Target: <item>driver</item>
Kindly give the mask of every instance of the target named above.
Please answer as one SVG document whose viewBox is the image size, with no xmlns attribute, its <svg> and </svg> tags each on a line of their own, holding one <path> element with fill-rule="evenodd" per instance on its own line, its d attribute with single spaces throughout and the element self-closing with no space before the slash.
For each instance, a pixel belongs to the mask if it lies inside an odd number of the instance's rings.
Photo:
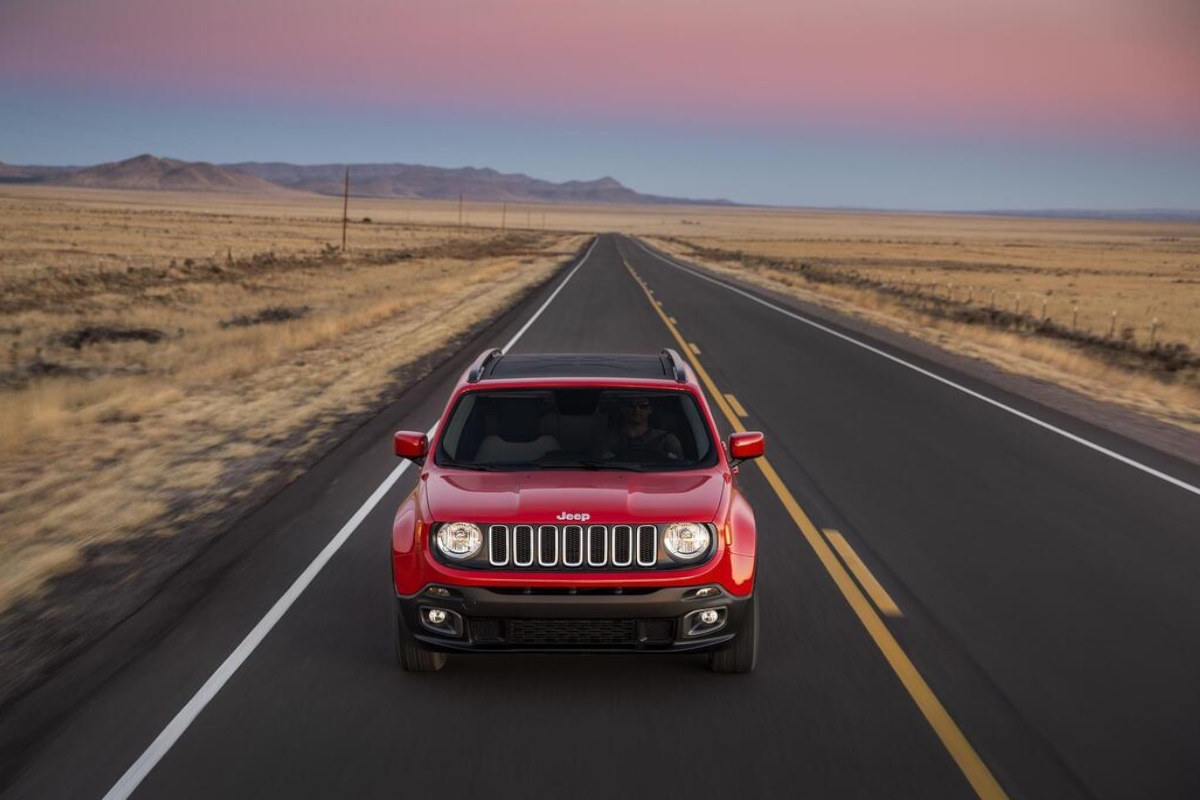
<svg viewBox="0 0 1200 800">
<path fill-rule="evenodd" d="M 677 436 L 667 431 L 650 427 L 649 423 L 652 407 L 650 400 L 645 397 L 630 397 L 621 401 L 619 408 L 620 417 L 618 429 L 609 449 L 616 455 L 620 455 L 639 450 L 650 450 L 672 459 L 682 458 L 682 446 Z"/>
</svg>

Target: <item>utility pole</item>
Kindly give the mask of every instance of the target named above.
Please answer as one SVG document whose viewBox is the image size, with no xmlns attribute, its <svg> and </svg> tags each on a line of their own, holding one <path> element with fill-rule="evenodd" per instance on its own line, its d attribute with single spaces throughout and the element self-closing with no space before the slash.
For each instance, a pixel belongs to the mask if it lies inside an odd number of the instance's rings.
<svg viewBox="0 0 1200 800">
<path fill-rule="evenodd" d="M 462 235 L 463 225 L 463 193 L 461 188 L 459 193 L 458 214 L 458 223 L 459 235 Z"/>
<path fill-rule="evenodd" d="M 343 214 L 342 237 L 342 252 L 346 252 L 347 243 L 348 207 L 349 177 L 350 173 L 348 165 L 345 170 L 344 181 L 344 195 Z"/>
<path fill-rule="evenodd" d="M 501 232 L 504 233 L 506 228 L 506 203 L 502 202 Z"/>
</svg>

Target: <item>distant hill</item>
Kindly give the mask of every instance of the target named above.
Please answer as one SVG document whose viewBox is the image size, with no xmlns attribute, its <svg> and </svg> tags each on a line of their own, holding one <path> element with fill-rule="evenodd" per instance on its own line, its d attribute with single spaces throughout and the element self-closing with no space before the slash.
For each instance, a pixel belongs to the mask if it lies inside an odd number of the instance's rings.
<svg viewBox="0 0 1200 800">
<path fill-rule="evenodd" d="M 216 165 L 204 162 L 190 162 L 144 154 L 127 160 L 86 167 L 17 166 L 0 162 L 0 182 L 109 189 L 226 192 L 268 194 L 287 190 L 335 196 L 341 196 L 346 164 L 300 165 L 278 162 L 248 162 Z M 461 196 L 472 201 L 733 205 L 728 200 L 695 200 L 642 194 L 609 177 L 586 181 L 575 180 L 556 183 L 517 173 L 507 174 L 488 168 L 446 168 L 396 163 L 351 164 L 351 194 L 357 197 L 456 200 Z"/>
<path fill-rule="evenodd" d="M 63 175 L 77 171 L 82 168 L 77 167 L 57 166 L 42 166 L 36 165 L 20 166 L 0 162 L 0 183 L 35 183 L 42 182 L 53 176 Z"/>
<path fill-rule="evenodd" d="M 252 193 L 279 193 L 280 187 L 257 177 L 204 162 L 188 162 L 143 154 L 130 159 L 70 171 L 46 174 L 39 182 L 54 185 L 108 189 L 153 190 Z"/>
<path fill-rule="evenodd" d="M 350 164 L 352 196 L 362 197 L 455 200 L 461 195 L 473 201 L 613 203 L 649 204 L 730 204 L 723 200 L 691 200 L 642 194 L 607 176 L 598 180 L 555 183 L 518 173 L 508 174 L 487 168 L 445 168 L 395 163 Z M 325 195 L 342 195 L 345 165 L 331 164 L 302 166 L 284 163 L 243 162 L 221 166 L 260 178 L 288 188 Z"/>
</svg>

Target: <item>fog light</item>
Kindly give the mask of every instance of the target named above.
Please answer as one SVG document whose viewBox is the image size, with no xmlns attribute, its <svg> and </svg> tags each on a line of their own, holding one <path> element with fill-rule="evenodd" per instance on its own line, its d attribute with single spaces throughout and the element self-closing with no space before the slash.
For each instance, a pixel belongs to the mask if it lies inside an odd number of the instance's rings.
<svg viewBox="0 0 1200 800">
<path fill-rule="evenodd" d="M 429 630 L 442 635 L 452 637 L 459 637 L 463 635 L 464 629 L 464 621 L 459 613 L 451 610 L 431 607 L 422 607 L 419 614 L 422 626 Z"/>
<path fill-rule="evenodd" d="M 441 625 L 445 622 L 447 615 L 445 611 L 441 609 L 430 609 L 428 612 L 428 618 L 431 623 L 435 625 Z M 714 616 L 713 622 L 715 620 L 715 612 L 712 612 Z M 706 622 L 710 622 L 710 620 L 705 620 Z M 705 613 L 710 613 L 706 611 Z"/>
<path fill-rule="evenodd" d="M 692 637 L 710 634 L 722 629 L 727 621 L 727 609 L 722 607 L 701 609 L 691 612 L 685 616 L 683 630 L 685 636 Z"/>
</svg>

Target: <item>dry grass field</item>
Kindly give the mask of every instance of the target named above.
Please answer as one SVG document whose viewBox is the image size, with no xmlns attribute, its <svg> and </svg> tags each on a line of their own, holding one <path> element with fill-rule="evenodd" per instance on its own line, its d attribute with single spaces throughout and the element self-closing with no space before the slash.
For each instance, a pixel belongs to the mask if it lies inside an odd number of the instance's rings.
<svg viewBox="0 0 1200 800">
<path fill-rule="evenodd" d="M 507 307 L 577 251 L 586 236 L 437 227 L 386 220 L 354 223 L 347 255 L 330 246 L 340 242 L 340 204 L 304 198 L 290 206 L 272 197 L 264 204 L 233 198 L 25 190 L 0 193 L 0 566 L 0 610 L 41 587 L 48 578 L 81 565 L 98 544 L 143 535 L 176 535 L 290 471 L 340 423 L 379 405 L 382 391 L 396 388 L 400 369 L 411 381 L 421 374 L 423 360 Z"/>
</svg>

